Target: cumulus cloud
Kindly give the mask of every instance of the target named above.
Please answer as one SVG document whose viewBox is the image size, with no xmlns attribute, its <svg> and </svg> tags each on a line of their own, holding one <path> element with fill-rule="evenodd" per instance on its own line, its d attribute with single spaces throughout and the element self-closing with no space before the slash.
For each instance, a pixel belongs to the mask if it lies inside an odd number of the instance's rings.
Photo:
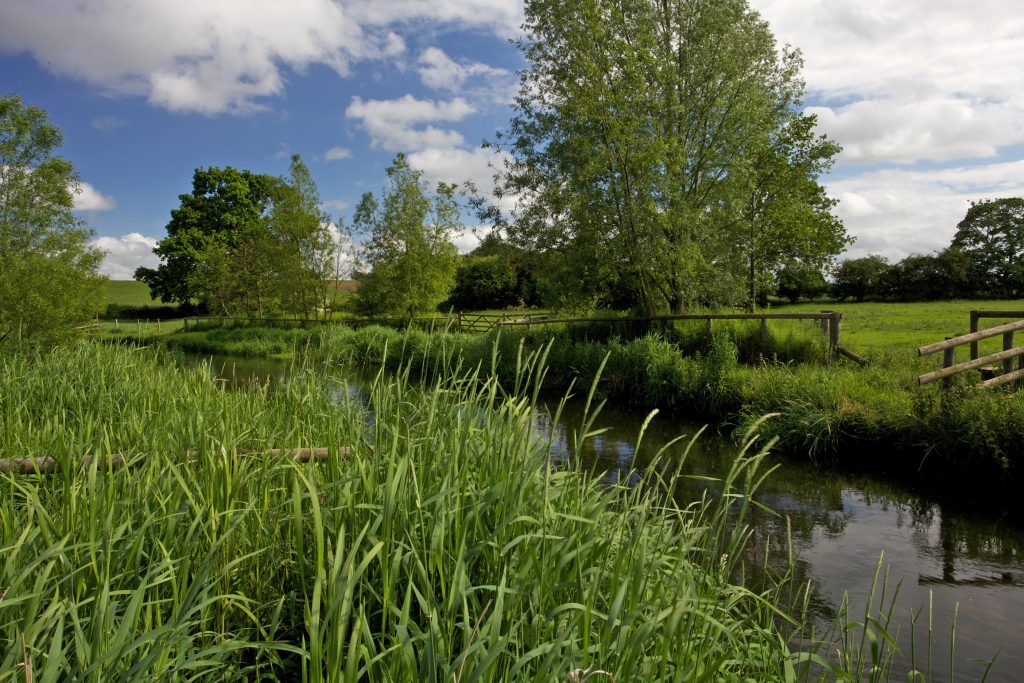
<svg viewBox="0 0 1024 683">
<path fill-rule="evenodd" d="M 387 25 L 426 22 L 489 30 L 501 38 L 508 38 L 519 34 L 524 19 L 523 3 L 517 0 L 397 0 L 379 1 L 366 0 L 347 4 L 353 17 L 366 25 Z"/>
<path fill-rule="evenodd" d="M 750 4 L 769 20 L 780 42 L 793 44 L 803 51 L 810 100 L 832 105 L 818 110 L 823 128 L 847 148 L 844 160 L 901 163 L 992 157 L 1001 148 L 1024 142 L 1024 73 L 1019 64 L 1024 50 L 1024 13 L 1009 11 L 1005 0 L 978 0 L 968 3 L 951 0 L 907 0 L 898 4 L 887 0 L 833 0 L 811 3 L 788 0 L 752 0 Z"/>
<path fill-rule="evenodd" d="M 840 200 L 837 211 L 850 232 L 858 238 L 848 255 L 854 257 L 876 252 L 897 261 L 912 252 L 926 253 L 946 248 L 955 234 L 956 226 L 963 218 L 971 201 L 1012 196 L 1024 196 L 1024 161 L 920 171 L 895 168 L 872 171 L 828 183 L 829 193 Z"/>
<path fill-rule="evenodd" d="M 476 111 L 467 101 L 459 97 L 446 101 L 421 100 L 409 95 L 400 98 L 388 100 L 364 100 L 358 96 L 354 97 L 345 112 L 346 116 L 359 121 L 370 135 L 371 146 L 391 151 L 412 151 L 430 148 L 456 147 L 464 143 L 464 137 L 456 130 L 440 128 L 429 124 L 437 122 L 455 123 Z"/>
<path fill-rule="evenodd" d="M 511 73 L 507 70 L 490 66 L 479 62 L 457 62 L 452 59 L 442 50 L 433 46 L 423 51 L 419 57 L 417 70 L 423 83 L 432 89 L 453 92 L 465 92 L 468 82 L 473 82 L 474 95 L 502 101 L 509 100 L 513 90 L 514 80 Z"/>
<path fill-rule="evenodd" d="M 73 206 L 76 211 L 106 211 L 116 209 L 116 201 L 111 197 L 103 194 L 92 185 L 86 182 L 81 182 L 77 190 L 73 192 Z"/>
<path fill-rule="evenodd" d="M 158 238 L 145 236 L 137 232 L 132 232 L 120 237 L 108 236 L 100 236 L 94 240 L 94 245 L 106 252 L 106 256 L 100 268 L 101 272 L 113 279 L 132 279 L 134 272 L 138 267 L 143 266 L 154 268 L 159 264 L 159 259 L 152 251 L 158 242 Z"/>
<path fill-rule="evenodd" d="M 405 49 L 403 40 L 385 27 L 362 28 L 343 4 L 329 0 L 246 0 L 244 11 L 231 2 L 207 0 L 148 0 L 142 3 L 105 0 L 71 3 L 64 0 L 6 0 L 0 4 L 0 51 L 31 53 L 39 63 L 56 73 L 76 78 L 115 94 L 145 96 L 151 103 L 170 110 L 216 114 L 224 112 L 245 113 L 262 108 L 261 99 L 281 93 L 284 82 L 282 67 L 300 70 L 312 64 L 323 64 L 344 75 L 353 61 L 390 57 Z"/>
<path fill-rule="evenodd" d="M 327 150 L 324 154 L 325 160 L 330 161 L 341 160 L 350 158 L 352 154 L 351 150 L 340 146 L 336 146 Z"/>
</svg>

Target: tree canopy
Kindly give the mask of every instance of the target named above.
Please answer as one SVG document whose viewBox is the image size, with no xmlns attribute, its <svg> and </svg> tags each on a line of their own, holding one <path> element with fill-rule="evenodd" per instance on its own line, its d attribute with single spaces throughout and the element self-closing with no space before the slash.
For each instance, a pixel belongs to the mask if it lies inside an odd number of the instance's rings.
<svg viewBox="0 0 1024 683">
<path fill-rule="evenodd" d="M 459 253 L 451 240 L 461 226 L 459 206 L 455 198 L 455 185 L 439 183 L 432 199 L 421 172 L 411 169 L 403 154 L 398 154 L 387 171 L 387 183 L 380 199 L 369 192 L 365 193 L 355 210 L 354 229 L 367 239 L 364 251 L 365 262 L 373 269 L 364 276 L 358 294 L 360 309 L 369 314 L 398 314 L 412 316 L 419 312 L 432 310 L 448 296 L 453 286 Z"/>
<path fill-rule="evenodd" d="M 157 269 L 138 268 L 134 278 L 148 284 L 154 298 L 158 297 L 165 302 L 192 303 L 200 298 L 195 276 L 200 255 L 210 249 L 228 250 L 234 247 L 243 235 L 252 232 L 267 215 L 272 203 L 278 181 L 275 177 L 227 167 L 197 168 L 194 172 L 192 193 L 179 195 L 180 206 L 171 210 L 171 219 L 166 228 L 167 236 L 159 242 L 154 250 L 161 262 Z"/>
<path fill-rule="evenodd" d="M 75 324 L 91 318 L 102 307 L 106 279 L 97 273 L 104 253 L 90 244 L 94 232 L 74 216 L 73 193 L 79 189 L 79 180 L 71 163 L 55 155 L 64 141 L 59 129 L 49 122 L 47 113 L 39 107 L 24 104 L 18 96 L 0 96 L 0 348 L 16 346 L 21 343 L 46 344 L 58 341 L 73 333 Z"/>
<path fill-rule="evenodd" d="M 1003 198 L 973 202 L 963 220 L 959 223 L 951 246 L 966 255 L 971 263 L 971 275 L 975 290 L 984 296 L 1014 297 L 1024 295 L 1024 198 Z"/>
<path fill-rule="evenodd" d="M 327 288 L 333 272 L 335 244 L 330 232 L 330 219 L 320 208 L 317 187 L 300 155 L 293 155 L 288 179 L 231 168 L 196 169 L 193 176 L 193 192 L 179 196 L 180 206 L 172 211 L 166 237 L 154 248 L 162 262 L 157 269 L 139 268 L 134 277 L 148 284 L 153 294 L 168 302 L 200 303 L 224 315 L 270 316 L 284 313 L 310 316 L 326 308 Z"/>
<path fill-rule="evenodd" d="M 513 239 L 541 251 L 564 254 L 583 278 L 604 279 L 602 272 L 612 272 L 631 281 L 647 313 L 667 308 L 678 313 L 691 303 L 735 303 L 743 299 L 747 275 L 776 270 L 787 257 L 826 262 L 847 242 L 841 223 L 829 214 L 832 205 L 816 182 L 839 148 L 813 133 L 814 119 L 798 113 L 802 91 L 799 54 L 785 49 L 780 55 L 768 25 L 742 0 L 587 0 L 567 4 L 556 0 L 531 0 L 526 3 L 526 36 L 519 44 L 530 66 L 523 74 L 512 123 L 498 138 L 498 147 L 510 155 L 498 193 L 518 201 L 508 232 Z"/>
</svg>

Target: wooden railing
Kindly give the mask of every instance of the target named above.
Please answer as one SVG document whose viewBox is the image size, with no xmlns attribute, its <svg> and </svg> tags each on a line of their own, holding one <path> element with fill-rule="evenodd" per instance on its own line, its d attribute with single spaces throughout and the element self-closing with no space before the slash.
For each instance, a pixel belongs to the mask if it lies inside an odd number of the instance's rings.
<svg viewBox="0 0 1024 683">
<path fill-rule="evenodd" d="M 819 322 L 828 339 L 828 357 L 830 361 L 841 355 L 862 365 L 868 364 L 865 359 L 841 346 L 841 323 L 843 314 L 836 311 L 823 311 L 819 313 L 731 313 L 709 314 L 685 314 L 644 317 L 624 317 L 620 318 L 606 317 L 580 318 L 537 318 L 499 323 L 499 327 L 509 327 L 524 326 L 529 330 L 534 326 L 554 324 L 594 324 L 621 325 L 690 320 L 699 320 L 706 321 L 710 332 L 715 320 L 760 320 L 762 339 L 768 340 L 768 320 L 807 320 Z"/>
<path fill-rule="evenodd" d="M 955 375 L 991 364 L 1001 363 L 1002 374 L 982 382 L 979 386 L 989 388 L 1017 381 L 1024 377 L 1024 346 L 1014 347 L 1014 333 L 1019 330 L 1024 330 L 1024 319 L 1018 321 L 955 337 L 939 342 L 920 347 L 917 351 L 919 357 L 943 351 L 943 367 L 939 370 L 923 374 L 918 377 L 918 384 L 923 385 L 940 379 L 948 386 Z M 978 341 L 1002 335 L 1003 341 L 1003 351 L 978 357 Z M 971 359 L 957 364 L 955 356 L 957 346 L 969 344 L 971 348 Z M 972 311 L 972 327 L 977 327 L 975 313 L 984 313 L 979 311 Z M 1013 358 L 1018 358 L 1018 370 L 1013 370 Z M 979 317 L 1004 317 L 992 315 Z"/>
</svg>

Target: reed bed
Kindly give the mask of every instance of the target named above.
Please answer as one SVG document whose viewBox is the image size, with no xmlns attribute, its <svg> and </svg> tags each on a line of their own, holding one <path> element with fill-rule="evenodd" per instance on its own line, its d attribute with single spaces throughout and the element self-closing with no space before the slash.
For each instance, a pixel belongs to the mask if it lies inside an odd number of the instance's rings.
<svg viewBox="0 0 1024 683">
<path fill-rule="evenodd" d="M 434 381 L 420 386 L 407 366 L 396 375 L 377 374 L 364 400 L 301 369 L 285 385 L 224 392 L 205 368 L 181 369 L 153 350 L 81 344 L 38 359 L 0 359 L 0 458 L 50 455 L 63 465 L 56 474 L 0 475 L 0 681 L 221 680 L 380 681 L 881 680 L 889 675 L 896 647 L 883 613 L 868 609 L 860 623 L 845 609 L 822 645 L 806 623 L 806 589 L 795 584 L 787 567 L 757 566 L 758 582 L 744 581 L 757 562 L 746 549 L 749 533 L 744 523 L 763 472 L 764 453 L 740 451 L 729 475 L 698 500 L 677 501 L 675 467 L 651 467 L 631 486 L 610 483 L 573 465 L 553 467 L 549 444 L 535 438 L 530 415 L 544 372 L 544 352 L 519 355 L 514 381 L 504 383 L 449 353 L 435 353 Z M 326 446 L 330 455 L 324 463 L 262 457 L 259 450 Z M 593 437 L 598 406 L 592 387 L 574 440 Z M 129 466 L 113 469 L 106 457 L 131 455 Z"/>
</svg>

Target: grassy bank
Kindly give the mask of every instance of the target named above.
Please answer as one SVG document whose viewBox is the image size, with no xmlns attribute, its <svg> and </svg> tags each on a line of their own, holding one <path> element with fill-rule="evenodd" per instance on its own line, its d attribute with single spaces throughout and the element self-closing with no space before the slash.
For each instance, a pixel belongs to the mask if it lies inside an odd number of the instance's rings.
<svg viewBox="0 0 1024 683">
<path fill-rule="evenodd" d="M 839 664 L 825 664 L 809 651 L 797 651 L 802 623 L 800 591 L 784 571 L 755 592 L 742 586 L 747 496 L 759 478 L 760 456 L 739 457 L 719 500 L 676 504 L 672 476 L 654 468 L 637 487 L 610 485 L 546 465 L 546 446 L 531 435 L 527 378 L 538 369 L 533 359 L 521 359 L 519 391 L 508 394 L 482 375 L 470 382 L 439 372 L 437 383 L 425 387 L 379 376 L 369 393 L 370 408 L 303 372 L 276 390 L 220 391 L 205 369 L 181 370 L 152 350 L 82 345 L 35 361 L 0 359 L 0 458 L 49 455 L 61 464 L 56 475 L 0 475 L 0 680 L 441 680 L 472 681 L 608 679 L 623 680 L 763 680 L 836 679 L 839 665 L 857 681 L 875 666 L 882 677 L 893 651 L 881 637 L 885 615 L 870 614 L 870 640 L 845 612 L 836 642 Z M 320 464 L 254 455 L 263 449 L 326 446 L 331 456 Z M 128 454 L 132 465 L 108 471 L 104 457 Z M 96 456 L 83 470 L 81 455 Z"/>
<path fill-rule="evenodd" d="M 1024 484 L 1024 467 L 1017 448 L 1024 435 L 1024 398 L 1003 391 L 979 392 L 969 390 L 970 373 L 948 392 L 935 385 L 916 387 L 915 375 L 936 368 L 936 358 L 916 359 L 915 347 L 966 328 L 968 310 L 999 302 L 952 302 L 931 308 L 921 304 L 857 304 L 844 312 L 844 342 L 870 358 L 873 364 L 865 369 L 845 362 L 829 367 L 823 365 L 824 337 L 812 322 L 773 322 L 766 340 L 755 322 L 718 322 L 710 335 L 705 323 L 676 323 L 651 331 L 624 329 L 622 324 L 506 329 L 500 337 L 390 330 L 378 327 L 355 330 L 332 326 L 312 331 L 234 327 L 168 335 L 170 342 L 184 350 L 256 356 L 311 355 L 330 363 L 408 365 L 423 378 L 437 374 L 439 358 L 450 371 L 452 357 L 460 358 L 464 368 L 490 367 L 507 384 L 514 379 L 516 356 L 542 348 L 551 340 L 544 386 L 559 393 L 574 385 L 588 385 L 605 362 L 598 390 L 601 397 L 645 411 L 653 407 L 681 411 L 743 433 L 748 425 L 768 413 L 778 414 L 761 429 L 767 437 L 779 439 L 779 449 L 790 456 L 888 474 L 934 487 L 937 493 L 973 495 L 980 487 L 1008 492 Z M 902 342 L 888 345 L 897 327 L 903 330 Z"/>
</svg>

